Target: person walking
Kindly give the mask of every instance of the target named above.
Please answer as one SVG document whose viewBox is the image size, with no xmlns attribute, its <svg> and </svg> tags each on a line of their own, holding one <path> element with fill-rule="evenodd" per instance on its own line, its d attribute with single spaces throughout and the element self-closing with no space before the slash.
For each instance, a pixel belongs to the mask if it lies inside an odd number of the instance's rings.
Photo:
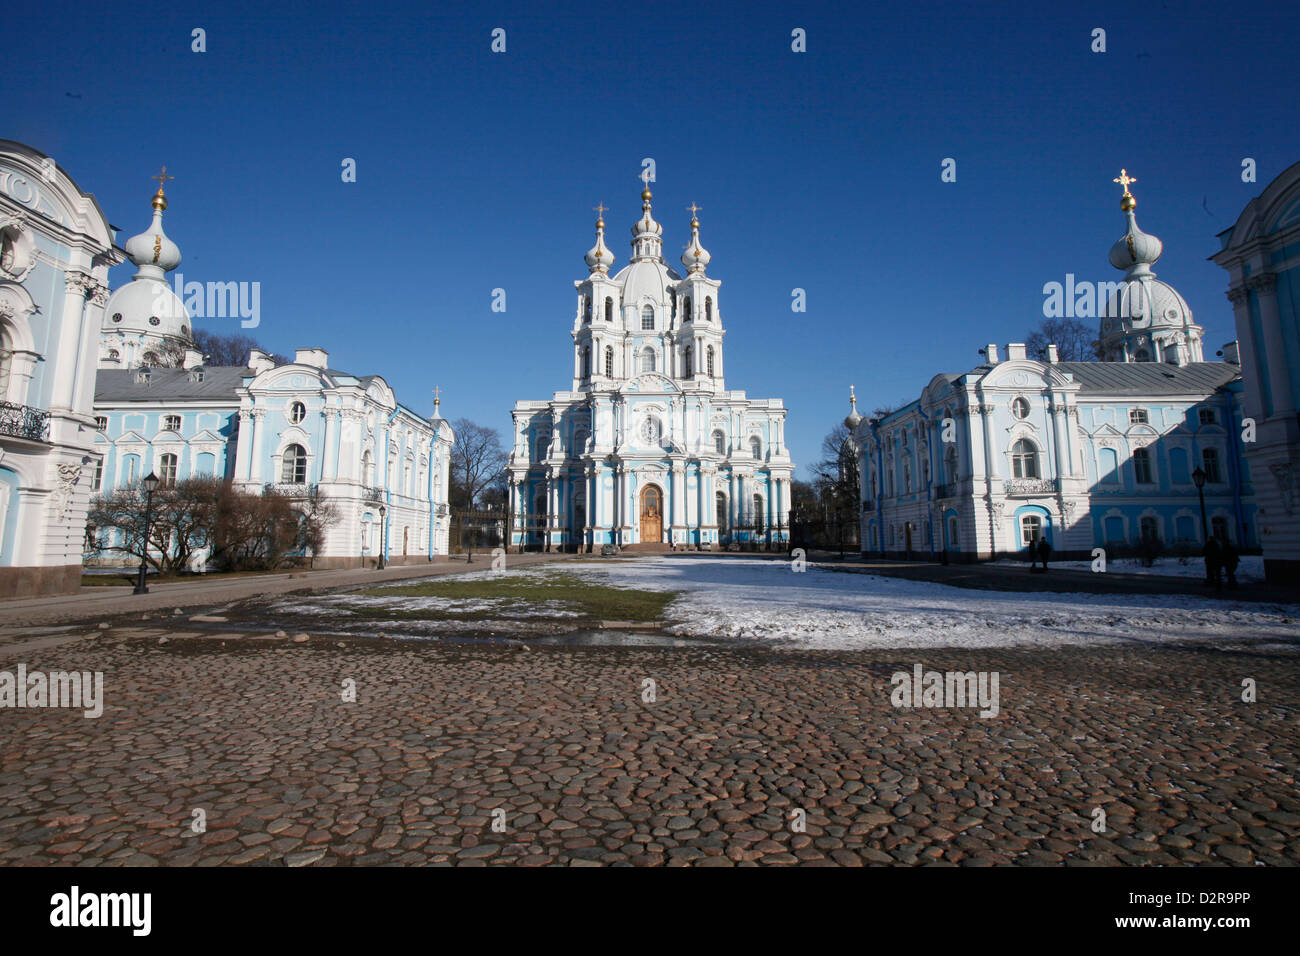
<svg viewBox="0 0 1300 956">
<path fill-rule="evenodd" d="M 1230 540 L 1225 540 L 1221 546 L 1223 568 L 1226 574 L 1228 588 L 1233 590 L 1237 589 L 1236 571 L 1240 558 L 1238 551 Z"/>
<path fill-rule="evenodd" d="M 1052 548 L 1045 535 L 1039 537 L 1037 545 L 1037 554 L 1042 563 L 1042 572 L 1048 571 L 1048 562 Z"/>
<path fill-rule="evenodd" d="M 1223 563 L 1222 549 L 1216 536 L 1212 535 L 1206 541 L 1204 555 L 1206 571 L 1206 586 L 1213 585 L 1217 591 L 1222 591 L 1222 584 L 1221 575 Z"/>
</svg>

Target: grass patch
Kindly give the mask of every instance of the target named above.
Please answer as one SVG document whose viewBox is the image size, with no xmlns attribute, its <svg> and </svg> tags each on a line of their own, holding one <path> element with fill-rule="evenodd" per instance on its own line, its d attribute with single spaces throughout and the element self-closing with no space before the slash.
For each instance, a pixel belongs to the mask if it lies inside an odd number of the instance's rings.
<svg viewBox="0 0 1300 956">
<path fill-rule="evenodd" d="M 554 602 L 581 616 L 570 619 L 576 624 L 598 620 L 661 621 L 666 608 L 676 596 L 676 592 L 649 591 L 594 584 L 575 576 L 559 573 L 542 575 L 512 576 L 474 580 L 443 580 L 403 586 L 370 589 L 360 593 L 374 597 L 435 597 L 450 600 L 489 600 L 503 602 L 501 606 L 489 609 L 422 609 L 406 611 L 389 608 L 349 608 L 364 617 L 389 617 L 397 619 L 476 620 L 508 616 L 512 604 L 535 605 Z M 546 619 L 543 614 L 531 619 Z"/>
</svg>

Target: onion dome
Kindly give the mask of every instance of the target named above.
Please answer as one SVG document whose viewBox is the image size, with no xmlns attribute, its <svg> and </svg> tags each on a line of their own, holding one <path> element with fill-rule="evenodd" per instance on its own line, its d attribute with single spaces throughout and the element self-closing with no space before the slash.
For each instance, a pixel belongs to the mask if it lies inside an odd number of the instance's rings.
<svg viewBox="0 0 1300 956">
<path fill-rule="evenodd" d="M 653 219 L 651 206 L 652 194 L 647 183 L 641 194 L 643 205 L 643 216 L 632 226 L 634 259 L 661 258 L 661 244 L 662 226 Z"/>
<path fill-rule="evenodd" d="M 153 217 L 149 229 L 125 242 L 125 249 L 130 259 L 139 268 L 131 283 L 116 290 L 106 303 L 101 329 L 105 333 L 142 333 L 148 336 L 187 342 L 192 340 L 189 315 L 182 301 L 167 282 L 166 273 L 176 268 L 182 259 L 178 246 L 163 232 L 162 214 L 168 205 L 161 184 L 152 199 Z M 158 178 L 169 179 L 164 169 Z"/>
<path fill-rule="evenodd" d="M 1113 180 L 1125 186 L 1120 206 L 1127 219 L 1127 231 L 1112 247 L 1109 254 L 1109 262 L 1116 268 L 1127 272 L 1126 278 L 1136 278 L 1143 275 L 1154 275 L 1149 267 L 1160 258 L 1163 251 L 1163 244 L 1157 237 L 1144 233 L 1137 225 L 1135 217 L 1136 198 L 1128 191 L 1128 185 L 1138 180 L 1128 176 L 1126 170 L 1121 170 L 1121 177 Z"/>
<path fill-rule="evenodd" d="M 855 429 L 862 420 L 862 416 L 858 412 L 856 408 L 856 397 L 854 393 L 854 386 L 850 385 L 850 401 L 851 409 L 849 414 L 844 420 L 845 425 L 851 430 Z"/>
<path fill-rule="evenodd" d="M 691 241 L 681 259 L 683 264 L 691 274 L 698 273 L 703 274 L 711 259 L 711 255 L 701 245 L 699 239 L 699 222 L 695 214 L 699 208 L 693 204 L 688 209 L 693 213 L 690 225 L 692 232 Z"/>
<path fill-rule="evenodd" d="M 585 260 L 590 272 L 606 274 L 613 262 L 615 257 L 605 245 L 603 236 L 605 225 L 603 218 L 604 207 L 602 203 L 597 209 L 600 216 L 596 222 L 597 237 L 595 245 L 585 254 Z"/>
</svg>

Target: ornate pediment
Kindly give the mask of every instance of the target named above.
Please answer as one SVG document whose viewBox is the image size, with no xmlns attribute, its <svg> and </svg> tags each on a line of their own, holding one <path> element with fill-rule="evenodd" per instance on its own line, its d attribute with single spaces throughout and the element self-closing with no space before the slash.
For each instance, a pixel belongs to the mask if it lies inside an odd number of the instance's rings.
<svg viewBox="0 0 1300 956">
<path fill-rule="evenodd" d="M 659 373 L 647 372 L 638 375 L 628 381 L 621 389 L 626 392 L 680 392 L 678 386 L 668 378 Z"/>
</svg>

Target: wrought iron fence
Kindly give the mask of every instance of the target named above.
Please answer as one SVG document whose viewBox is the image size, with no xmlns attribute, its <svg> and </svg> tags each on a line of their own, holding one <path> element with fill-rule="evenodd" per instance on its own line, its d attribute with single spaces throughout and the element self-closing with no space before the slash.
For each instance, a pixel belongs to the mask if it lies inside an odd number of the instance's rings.
<svg viewBox="0 0 1300 956">
<path fill-rule="evenodd" d="M 48 440 L 49 426 L 49 412 L 11 402 L 0 402 L 0 435 L 44 442 Z"/>
</svg>

